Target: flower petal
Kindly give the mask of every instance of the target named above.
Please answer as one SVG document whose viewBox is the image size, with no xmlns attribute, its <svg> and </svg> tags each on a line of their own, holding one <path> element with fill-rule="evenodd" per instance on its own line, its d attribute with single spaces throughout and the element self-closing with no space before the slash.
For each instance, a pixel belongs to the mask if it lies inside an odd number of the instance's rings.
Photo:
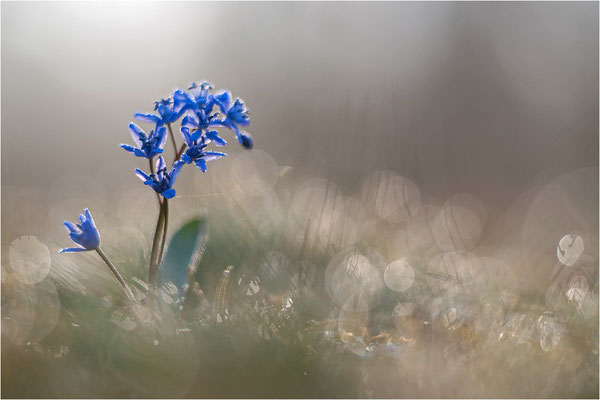
<svg viewBox="0 0 600 400">
<path fill-rule="evenodd" d="M 252 149 L 253 147 L 253 139 L 251 135 L 247 132 L 243 131 L 241 131 L 238 137 L 238 141 L 247 149 Z"/>
<path fill-rule="evenodd" d="M 196 160 L 195 165 L 204 173 L 206 172 L 207 168 L 206 161 L 203 159 L 198 159 L 200 160 Z"/>
<path fill-rule="evenodd" d="M 153 123 L 157 125 L 161 123 L 162 123 L 162 119 L 158 116 L 153 114 L 138 113 L 134 113 L 134 118 L 140 121 L 149 123 Z"/>
<path fill-rule="evenodd" d="M 190 128 L 197 128 L 199 125 L 200 121 L 197 115 L 193 112 L 190 113 L 189 113 L 183 118 L 182 122 L 182 126 L 184 126 Z"/>
<path fill-rule="evenodd" d="M 69 232 L 70 233 L 80 233 L 80 231 L 76 225 L 69 221 L 64 221 L 64 224 L 65 226 Z"/>
<path fill-rule="evenodd" d="M 202 159 L 207 162 L 210 161 L 218 159 L 227 155 L 226 153 L 214 152 L 204 152 L 203 158 Z"/>
<path fill-rule="evenodd" d="M 79 247 L 74 247 L 70 248 L 64 248 L 59 251 L 59 253 L 77 252 L 90 251 L 86 249 Z"/>
<path fill-rule="evenodd" d="M 218 93 L 214 95 L 214 98 L 219 106 L 219 107 L 225 115 L 226 114 L 230 104 L 231 100 L 231 95 L 230 91 L 226 90 L 224 92 Z"/>
<path fill-rule="evenodd" d="M 209 131 L 207 132 L 206 133 L 206 137 L 212 141 L 215 142 L 216 145 L 221 147 L 226 145 L 227 143 L 225 140 L 218 136 L 218 132 L 216 131 Z"/>
<path fill-rule="evenodd" d="M 182 168 L 185 163 L 181 161 L 176 161 L 178 162 L 175 162 L 169 174 L 169 177 L 171 186 L 173 185 L 176 179 Z"/>
<path fill-rule="evenodd" d="M 165 162 L 163 157 L 161 156 L 159 156 L 157 161 L 156 164 L 156 168 L 157 174 L 161 172 L 165 167 Z"/>
<path fill-rule="evenodd" d="M 147 175 L 147 174 L 142 171 L 136 168 L 135 173 L 143 182 L 145 182 L 152 179 Z"/>
<path fill-rule="evenodd" d="M 161 126 L 156 129 L 156 133 L 155 134 L 157 139 L 157 146 L 155 146 L 159 149 L 163 149 L 164 146 L 166 142 L 167 136 L 167 129 L 163 126 Z"/>
<path fill-rule="evenodd" d="M 190 136 L 189 129 L 186 127 L 182 126 L 180 130 L 184 139 L 184 140 L 188 147 L 192 147 L 193 145 L 192 140 Z"/>
<path fill-rule="evenodd" d="M 176 193 L 176 192 L 173 188 L 166 190 L 161 193 L 161 195 L 167 199 L 170 199 L 174 197 Z"/>
<path fill-rule="evenodd" d="M 125 144 L 121 144 L 120 147 L 133 154 L 135 154 L 135 151 L 137 149 L 132 146 Z M 139 150 L 138 148 L 137 150 Z"/>
<path fill-rule="evenodd" d="M 189 164 L 193 161 L 192 160 L 188 155 L 184 153 L 184 154 L 181 155 L 181 160 L 187 164 Z"/>
<path fill-rule="evenodd" d="M 133 140 L 137 147 L 142 147 L 143 143 L 147 140 L 147 136 L 141 128 L 134 123 L 130 123 L 129 125 L 129 129 L 131 133 Z"/>
</svg>

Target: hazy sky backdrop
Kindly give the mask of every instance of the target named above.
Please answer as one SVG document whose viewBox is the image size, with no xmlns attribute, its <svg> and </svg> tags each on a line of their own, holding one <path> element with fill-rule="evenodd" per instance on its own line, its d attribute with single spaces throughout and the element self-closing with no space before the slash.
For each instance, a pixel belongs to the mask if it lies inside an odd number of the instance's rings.
<svg viewBox="0 0 600 400">
<path fill-rule="evenodd" d="M 73 174 L 92 177 L 110 198 L 133 185 L 140 185 L 132 170 L 140 164 L 117 145 L 130 142 L 127 126 L 136 111 L 151 111 L 154 100 L 168 95 L 175 87 L 186 88 L 190 81 L 208 79 L 218 88 L 229 88 L 249 104 L 256 148 L 269 152 L 279 165 L 289 165 L 307 175 L 324 176 L 337 182 L 349 194 L 374 170 L 390 169 L 415 181 L 424 193 L 443 199 L 457 192 L 470 192 L 482 199 L 492 214 L 506 210 L 520 193 L 571 169 L 598 165 L 598 2 L 480 2 L 320 3 L 102 2 L 2 2 L 2 244 L 24 233 L 37 232 L 36 217 L 44 218 L 56 201 L 92 195 L 61 190 L 60 180 Z M 213 167 L 224 168 L 229 160 Z"/>
</svg>

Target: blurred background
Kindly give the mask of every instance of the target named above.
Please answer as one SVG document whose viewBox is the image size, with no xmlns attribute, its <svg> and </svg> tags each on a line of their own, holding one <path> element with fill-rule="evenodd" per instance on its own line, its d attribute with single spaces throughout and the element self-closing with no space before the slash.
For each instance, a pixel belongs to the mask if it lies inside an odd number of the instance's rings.
<svg viewBox="0 0 600 400">
<path fill-rule="evenodd" d="M 3 397 L 33 397 L 174 397 L 598 397 L 598 2 L 283 2 L 279 3 L 227 2 L 2 2 L 1 193 Z M 136 166 L 147 171 L 147 163 L 126 153 L 118 144 L 132 142 L 127 127 L 135 112 L 152 112 L 153 102 L 203 79 L 244 99 L 250 110 L 254 150 L 245 152 L 228 133 L 227 158 L 210 164 L 207 174 L 186 166 L 177 181 L 177 197 L 171 202 L 172 232 L 202 208 L 211 216 L 211 242 L 196 276 L 209 303 L 218 300 L 225 267 L 232 264 L 237 287 L 231 294 L 227 329 L 220 314 L 200 312 L 203 329 L 190 328 L 197 343 L 178 347 L 179 335 L 155 359 L 158 369 L 169 355 L 177 372 L 186 361 L 190 371 L 147 392 L 148 376 L 139 376 L 120 359 L 153 352 L 158 341 L 126 352 L 154 334 L 132 327 L 110 277 L 92 254 L 58 256 L 57 250 L 70 244 L 62 222 L 75 219 L 86 206 L 92 210 L 106 248 L 128 280 L 142 279 L 157 210 L 153 193 L 134 176 Z M 230 370 L 233 361 L 247 358 L 251 373 Z M 38 386 L 28 384 L 28 373 L 38 378 Z M 257 316 L 245 326 L 238 321 L 250 315 Z M 314 354 L 300 360 L 293 352 Z M 229 386 L 228 375 L 242 380 Z M 59 384 L 73 374 L 71 386 Z"/>
<path fill-rule="evenodd" d="M 151 112 L 154 100 L 169 95 L 173 88 L 186 88 L 191 81 L 208 79 L 219 88 L 228 88 L 249 103 L 256 148 L 265 150 L 280 164 L 334 180 L 347 193 L 355 190 L 373 170 L 392 169 L 414 181 L 425 193 L 443 199 L 457 192 L 471 192 L 485 203 L 491 218 L 505 211 L 520 193 L 572 169 L 598 165 L 598 43 L 597 3 L 524 3 L 176 3 L 41 3 L 9 2 L 2 5 L 2 245 L 23 234 L 39 234 L 51 208 L 59 201 L 88 194 L 68 181 L 75 174 L 90 178 L 102 188 L 108 202 L 117 200 L 125 188 L 140 184 L 131 169 L 138 165 L 117 144 L 130 142 L 127 126 L 136 111 Z"/>
</svg>

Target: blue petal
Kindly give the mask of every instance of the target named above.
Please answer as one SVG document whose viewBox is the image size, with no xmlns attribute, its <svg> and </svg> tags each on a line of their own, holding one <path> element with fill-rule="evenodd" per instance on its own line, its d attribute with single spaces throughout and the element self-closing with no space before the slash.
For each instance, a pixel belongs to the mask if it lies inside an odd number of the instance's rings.
<svg viewBox="0 0 600 400">
<path fill-rule="evenodd" d="M 216 131 L 209 131 L 207 132 L 206 133 L 206 137 L 212 141 L 218 146 L 225 146 L 227 142 L 225 140 L 218 136 L 218 132 Z"/>
<path fill-rule="evenodd" d="M 176 192 L 173 188 L 166 190 L 161 193 L 163 197 L 167 198 L 165 199 L 170 199 L 174 197 L 176 193 Z"/>
<path fill-rule="evenodd" d="M 135 154 L 135 150 L 140 150 L 138 149 L 137 149 L 132 146 L 124 144 L 121 144 L 120 147 L 133 154 Z"/>
<path fill-rule="evenodd" d="M 177 112 L 179 113 L 184 112 L 186 103 L 186 99 L 184 93 L 180 90 L 179 89 L 174 91 L 173 96 L 173 109 Z"/>
<path fill-rule="evenodd" d="M 80 231 L 76 225 L 71 222 L 67 221 L 65 221 L 64 224 L 67 229 L 69 232 L 70 233 L 79 233 Z"/>
<path fill-rule="evenodd" d="M 149 180 L 150 180 L 150 178 L 147 174 L 142 171 L 136 168 L 135 173 L 141 180 L 145 182 Z"/>
<path fill-rule="evenodd" d="M 175 181 L 182 168 L 185 163 L 181 161 L 176 161 L 178 162 L 175 162 L 172 168 L 170 174 L 169 172 L 170 183 L 172 186 Z"/>
<path fill-rule="evenodd" d="M 70 248 L 64 248 L 59 251 L 59 253 L 77 252 L 90 251 L 86 249 L 79 247 L 74 247 Z"/>
<path fill-rule="evenodd" d="M 218 159 L 227 155 L 228 154 L 217 152 L 205 152 L 203 156 L 203 160 L 207 162 L 210 161 Z"/>
<path fill-rule="evenodd" d="M 226 113 L 229 108 L 229 107 L 231 100 L 231 95 L 230 91 L 227 90 L 220 93 L 214 95 L 214 97 L 223 113 Z"/>
<path fill-rule="evenodd" d="M 212 126 L 222 126 L 230 128 L 230 125 L 225 121 L 227 120 L 215 119 L 217 118 L 211 120 L 211 122 L 207 125 Z"/>
<path fill-rule="evenodd" d="M 243 131 L 239 133 L 238 140 L 246 149 L 252 149 L 253 147 L 253 139 L 251 135 L 247 132 Z"/>
<path fill-rule="evenodd" d="M 165 167 L 165 162 L 163 157 L 161 156 L 159 156 L 157 161 L 156 164 L 156 169 L 158 175 Z"/>
<path fill-rule="evenodd" d="M 69 234 L 69 235 L 72 241 L 81 246 L 85 248 L 87 248 L 85 247 L 83 242 L 85 241 L 84 235 L 81 233 L 77 233 L 73 232 Z"/>
<path fill-rule="evenodd" d="M 186 163 L 189 164 L 193 161 L 192 160 L 188 155 L 184 153 L 184 154 L 181 155 L 181 160 Z"/>
<path fill-rule="evenodd" d="M 195 164 L 203 173 L 206 172 L 207 168 L 206 161 L 203 159 L 198 159 L 200 160 L 196 160 Z"/>
<path fill-rule="evenodd" d="M 131 133 L 133 139 L 137 147 L 142 147 L 143 143 L 143 142 L 147 140 L 147 137 L 143 130 L 138 126 L 134 123 L 130 123 L 129 125 L 129 129 Z"/>
<path fill-rule="evenodd" d="M 167 129 L 163 126 L 162 126 L 158 128 L 157 129 L 155 134 L 158 140 L 157 146 L 157 149 L 163 149 L 164 146 L 166 142 L 167 136 Z"/>
<path fill-rule="evenodd" d="M 198 143 L 198 141 L 201 137 L 202 135 L 202 131 L 198 129 L 192 133 L 191 134 L 191 139 L 194 143 Z"/>
<path fill-rule="evenodd" d="M 189 133 L 189 129 L 186 127 L 181 127 L 181 129 L 180 130 L 184 139 L 184 140 L 188 147 L 192 147 L 193 145 L 192 140 Z"/>
<path fill-rule="evenodd" d="M 134 153 L 137 157 L 150 158 L 152 157 L 145 153 L 143 151 L 137 148 L 134 148 Z"/>
<path fill-rule="evenodd" d="M 88 208 L 84 209 L 84 216 L 85 216 L 87 221 L 90 223 L 95 227 L 95 223 L 91 214 Z"/>
<path fill-rule="evenodd" d="M 200 122 L 199 119 L 195 113 L 190 113 L 185 116 L 182 121 L 182 126 L 190 128 L 196 128 L 198 127 Z"/>
<path fill-rule="evenodd" d="M 159 124 L 163 121 L 162 120 L 159 116 L 153 114 L 135 113 L 134 118 L 140 121 L 150 123 Z"/>
</svg>

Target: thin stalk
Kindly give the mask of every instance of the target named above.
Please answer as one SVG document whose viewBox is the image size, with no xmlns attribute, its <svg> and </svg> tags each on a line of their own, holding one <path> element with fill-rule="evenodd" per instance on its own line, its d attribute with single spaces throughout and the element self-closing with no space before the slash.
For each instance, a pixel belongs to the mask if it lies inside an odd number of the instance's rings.
<svg viewBox="0 0 600 400">
<path fill-rule="evenodd" d="M 136 301 L 136 300 L 131 290 L 122 277 L 116 268 L 112 263 L 107 257 L 100 247 L 96 248 L 96 250 L 99 255 L 108 266 L 111 271 L 115 276 L 121 285 L 126 294 L 131 301 Z"/>
<path fill-rule="evenodd" d="M 155 174 L 154 167 L 154 165 L 152 159 L 149 159 L 150 170 L 151 174 Z M 159 205 L 160 207 L 161 205 L 161 198 L 159 193 L 155 192 L 156 194 Z"/>
<path fill-rule="evenodd" d="M 163 202 L 164 212 L 164 225 L 163 229 L 162 238 L 159 254 L 157 261 L 158 269 L 160 269 L 160 267 L 166 242 L 168 228 L 169 210 L 168 204 L 168 200 L 165 198 Z"/>
<path fill-rule="evenodd" d="M 148 283 L 154 285 L 156 282 L 156 278 L 158 270 L 158 266 L 157 261 L 159 246 L 161 239 L 161 234 L 164 229 L 164 202 L 161 203 L 160 211 L 154 235 L 153 243 L 152 247 L 149 267 L 148 278 Z"/>
<path fill-rule="evenodd" d="M 175 160 L 174 162 L 178 160 L 181 156 L 185 150 L 187 146 L 186 143 L 183 143 L 181 147 L 177 153 L 176 154 Z"/>
<path fill-rule="evenodd" d="M 168 122 L 167 126 L 169 133 L 170 136 L 173 144 L 173 148 L 176 155 L 176 159 L 178 158 L 177 155 L 177 146 L 174 135 L 172 129 L 170 122 L 169 124 Z"/>
</svg>

